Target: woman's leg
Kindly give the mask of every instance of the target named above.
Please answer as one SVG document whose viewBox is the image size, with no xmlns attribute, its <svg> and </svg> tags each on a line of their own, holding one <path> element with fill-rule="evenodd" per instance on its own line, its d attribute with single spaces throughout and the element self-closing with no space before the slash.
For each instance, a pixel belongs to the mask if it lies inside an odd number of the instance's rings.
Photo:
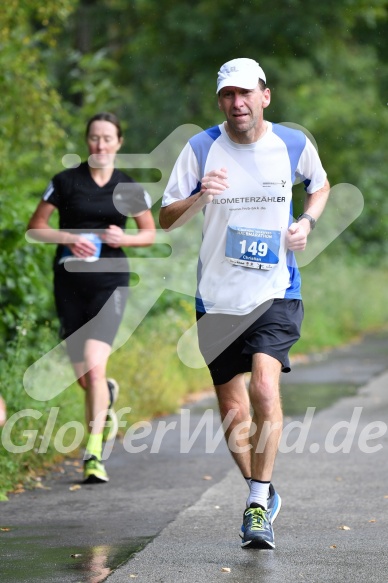
<svg viewBox="0 0 388 583">
<path fill-rule="evenodd" d="M 109 404 L 109 394 L 106 376 L 106 370 L 108 361 L 111 351 L 111 345 L 98 340 L 88 339 L 85 345 L 84 376 L 86 395 L 85 403 L 86 405 L 86 420 L 90 434 L 102 434 Z"/>
<path fill-rule="evenodd" d="M 4 425 L 5 423 L 7 414 L 6 413 L 6 406 L 5 402 L 1 396 L 0 397 L 0 427 Z"/>
</svg>

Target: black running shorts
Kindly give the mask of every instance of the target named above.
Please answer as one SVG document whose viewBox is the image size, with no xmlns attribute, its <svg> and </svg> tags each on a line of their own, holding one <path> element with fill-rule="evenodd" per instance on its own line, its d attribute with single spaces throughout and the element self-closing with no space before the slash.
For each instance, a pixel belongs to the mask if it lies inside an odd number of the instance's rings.
<svg viewBox="0 0 388 583">
<path fill-rule="evenodd" d="M 288 354 L 290 349 L 300 337 L 300 331 L 304 313 L 302 300 L 294 299 L 276 299 L 271 300 L 260 306 L 249 314 L 241 316 L 222 314 L 212 314 L 197 312 L 197 323 L 199 344 L 200 350 L 210 371 L 214 385 L 225 384 L 238 374 L 252 371 L 252 354 L 261 353 L 267 354 L 278 360 L 282 366 L 282 372 L 291 372 Z"/>
<path fill-rule="evenodd" d="M 72 362 L 82 362 L 84 358 L 84 349 L 86 340 L 95 339 L 112 345 L 123 316 L 128 295 L 128 274 L 125 274 L 125 280 L 120 273 L 121 280 L 114 283 L 113 278 L 106 277 L 105 274 L 98 274 L 100 279 L 94 281 L 89 277 L 65 272 L 63 268 L 56 271 L 54 279 L 54 292 L 57 311 L 60 322 L 60 337 L 66 340 L 66 346 L 69 357 Z M 117 286 L 117 282 L 125 285 Z"/>
</svg>

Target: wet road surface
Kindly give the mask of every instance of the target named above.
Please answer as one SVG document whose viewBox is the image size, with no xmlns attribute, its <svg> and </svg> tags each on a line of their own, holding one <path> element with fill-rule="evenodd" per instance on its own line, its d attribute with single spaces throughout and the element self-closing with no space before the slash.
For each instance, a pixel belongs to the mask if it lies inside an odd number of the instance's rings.
<svg viewBox="0 0 388 583">
<path fill-rule="evenodd" d="M 131 574 L 122 570 L 127 561 L 138 551 L 147 546 L 146 553 L 158 539 L 149 545 L 159 533 L 194 510 L 207 497 L 216 498 L 215 489 L 225 483 L 228 488 L 239 488 L 241 477 L 232 476 L 231 487 L 228 481 L 233 464 L 220 433 L 214 398 L 209 395 L 175 415 L 153 420 L 151 434 L 140 436 L 135 442 L 117 441 L 106 464 L 110 477 L 109 484 L 95 485 L 81 485 L 82 467 L 78 460 L 70 460 L 59 466 L 34 490 L 11 496 L 9 502 L 0 503 L 0 581 L 8 583 L 98 583 L 105 580 L 127 581 Z M 308 406 L 324 410 L 343 397 L 351 400 L 358 390 L 388 368 L 388 332 L 367 336 L 357 343 L 295 363 L 292 372 L 281 379 L 286 420 L 301 419 Z M 181 577 L 156 579 L 154 574 L 138 580 L 154 583 L 158 580 L 172 583 L 185 580 Z M 239 579 L 231 578 L 227 580 L 241 583 L 245 580 L 240 573 Z M 197 581 L 205 581 L 203 572 Z M 281 464 L 283 455 L 277 463 Z"/>
</svg>

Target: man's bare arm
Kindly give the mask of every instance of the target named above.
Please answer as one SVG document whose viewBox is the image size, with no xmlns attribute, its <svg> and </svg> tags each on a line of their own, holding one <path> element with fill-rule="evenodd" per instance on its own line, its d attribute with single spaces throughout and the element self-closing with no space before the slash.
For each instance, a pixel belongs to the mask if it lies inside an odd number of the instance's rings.
<svg viewBox="0 0 388 583">
<path fill-rule="evenodd" d="M 329 195 L 330 189 L 330 185 L 327 178 L 324 185 L 322 188 L 311 194 L 306 195 L 304 207 L 304 212 L 310 215 L 316 220 L 320 217 L 326 205 Z"/>
<path fill-rule="evenodd" d="M 202 209 L 208 201 L 206 199 L 201 190 L 200 192 L 184 200 L 178 201 L 160 209 L 159 218 L 159 222 L 161 227 L 166 230 L 172 230 L 186 223 L 191 217 Z"/>
<path fill-rule="evenodd" d="M 304 250 L 307 242 L 307 237 L 311 230 L 311 226 L 309 220 L 306 218 L 302 218 L 299 222 L 295 222 L 291 224 L 287 232 L 286 241 L 287 248 L 292 251 Z M 311 194 L 306 195 L 304 207 L 304 212 L 310 215 L 313 219 L 317 220 L 323 212 L 329 196 L 330 190 L 330 185 L 327 179 L 326 180 L 324 186 L 320 189 Z"/>
</svg>

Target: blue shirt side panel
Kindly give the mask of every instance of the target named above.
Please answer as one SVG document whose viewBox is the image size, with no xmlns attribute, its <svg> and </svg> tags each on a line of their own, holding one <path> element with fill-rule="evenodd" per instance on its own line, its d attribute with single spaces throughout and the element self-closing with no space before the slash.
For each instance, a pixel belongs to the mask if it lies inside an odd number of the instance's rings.
<svg viewBox="0 0 388 583">
<path fill-rule="evenodd" d="M 272 124 L 272 132 L 279 137 L 284 143 L 286 145 L 291 167 L 291 175 L 292 183 L 295 183 L 296 173 L 296 169 L 301 155 L 306 145 L 306 136 L 302 131 L 289 128 L 280 124 Z"/>
<path fill-rule="evenodd" d="M 299 130 L 289 128 L 280 124 L 273 124 L 272 129 L 273 133 L 279 137 L 283 141 L 286 146 L 290 162 L 292 183 L 294 183 L 296 178 L 296 169 L 301 155 L 305 147 L 306 141 L 306 137 L 304 133 Z M 287 263 L 290 279 L 290 285 L 287 289 L 284 297 L 288 299 L 301 299 L 301 279 L 299 270 L 293 252 L 287 252 Z M 290 210 L 290 223 L 293 216 L 293 207 L 291 201 Z"/>
<path fill-rule="evenodd" d="M 290 281 L 290 286 L 286 289 L 284 297 L 286 299 L 302 299 L 301 292 L 301 278 L 300 274 L 295 258 L 294 253 L 289 251 L 287 254 L 287 265 L 289 273 Z"/>
<path fill-rule="evenodd" d="M 201 177 L 204 175 L 204 170 L 208 154 L 210 149 L 214 142 L 221 134 L 221 132 L 218 126 L 214 126 L 192 137 L 189 142 L 197 159 L 199 165 L 199 169 Z"/>
<path fill-rule="evenodd" d="M 221 132 L 218 126 L 214 126 L 192 137 L 189 142 L 197 159 L 199 167 L 200 176 L 204 176 L 204 170 L 209 151 L 214 142 L 221 134 Z M 196 309 L 200 312 L 206 312 L 206 310 L 198 289 L 197 288 L 196 297 Z M 190 197 L 200 191 L 201 187 L 201 182 L 198 182 L 196 187 L 190 194 Z M 199 259 L 197 270 L 197 281 L 200 281 L 201 273 L 201 262 Z"/>
<path fill-rule="evenodd" d="M 206 313 L 206 309 L 202 298 L 197 287 L 195 301 L 195 305 L 196 311 L 204 313 Z M 200 259 L 198 260 L 197 269 L 197 280 L 199 283 L 201 274 L 202 267 L 202 263 Z"/>
<path fill-rule="evenodd" d="M 196 186 L 194 190 L 190 193 L 189 197 L 192 196 L 197 193 L 200 192 L 201 188 L 201 182 L 198 181 Z"/>
</svg>

